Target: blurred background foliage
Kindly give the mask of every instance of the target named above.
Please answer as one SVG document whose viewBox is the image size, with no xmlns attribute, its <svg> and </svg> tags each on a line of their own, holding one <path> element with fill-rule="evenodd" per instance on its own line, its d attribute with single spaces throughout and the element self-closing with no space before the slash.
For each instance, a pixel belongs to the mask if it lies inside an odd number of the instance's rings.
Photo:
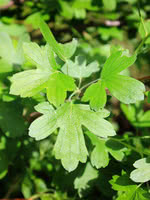
<svg viewBox="0 0 150 200">
<path fill-rule="evenodd" d="M 31 39 L 41 45 L 45 43 L 40 32 L 36 27 L 35 16 L 40 14 L 42 18 L 46 21 L 59 42 L 64 43 L 70 41 L 73 37 L 78 39 L 79 43 L 75 56 L 79 54 L 86 56 L 88 63 L 95 60 L 99 62 L 101 68 L 111 52 L 119 48 L 128 48 L 131 54 L 138 45 L 141 40 L 145 36 L 140 23 L 139 9 L 148 31 L 150 32 L 150 2 L 146 0 L 60 0 L 0 0 L 0 198 L 11 198 L 15 197 L 48 200 L 90 199 L 109 200 L 123 200 L 123 196 L 128 200 L 128 196 L 121 187 L 121 183 L 127 182 L 126 189 L 128 186 L 127 176 L 133 168 L 132 165 L 136 159 L 140 158 L 138 153 L 129 148 L 125 149 L 123 155 L 122 162 L 118 162 L 111 156 L 109 166 L 97 170 L 92 167 L 90 163 L 79 165 L 78 169 L 71 173 L 66 172 L 62 167 L 59 161 L 53 157 L 53 145 L 56 138 L 55 134 L 42 141 L 37 142 L 28 136 L 28 127 L 31 122 L 39 116 L 39 113 L 35 112 L 34 107 L 37 103 L 44 101 L 46 98 L 44 93 L 40 93 L 32 98 L 20 98 L 9 94 L 10 80 L 10 76 L 14 73 L 33 67 L 31 63 L 25 63 L 22 47 L 22 43 Z M 150 94 L 149 90 L 150 84 L 149 78 L 150 70 L 149 48 L 150 42 L 150 38 L 144 46 L 135 64 L 131 69 L 124 72 L 144 82 L 147 89 L 145 101 L 137 104 L 128 106 L 120 103 L 115 99 L 110 97 L 106 107 L 112 112 L 109 120 L 113 123 L 119 137 L 121 137 L 131 145 L 146 153 L 150 153 L 150 139 L 142 140 L 138 138 L 139 135 L 145 137 L 149 135 L 150 119 Z M 138 190 L 139 195 L 142 195 L 145 191 L 146 186 L 144 184 L 143 189 Z M 117 149 L 118 144 L 114 143 L 110 146 L 114 151 Z M 122 182 L 118 183 L 115 181 L 119 177 Z M 89 148 L 92 148 L 90 143 L 86 137 Z M 139 200 L 150 199 L 142 196 Z M 94 74 L 95 78 L 99 74 Z"/>
</svg>

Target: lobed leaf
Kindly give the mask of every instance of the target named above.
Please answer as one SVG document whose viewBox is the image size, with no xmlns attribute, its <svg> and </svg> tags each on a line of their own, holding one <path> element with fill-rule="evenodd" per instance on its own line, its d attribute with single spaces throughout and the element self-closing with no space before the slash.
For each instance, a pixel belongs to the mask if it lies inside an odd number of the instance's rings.
<svg viewBox="0 0 150 200">
<path fill-rule="evenodd" d="M 61 159 L 62 165 L 69 171 L 73 171 L 77 166 L 79 162 L 86 162 L 87 157 L 88 153 L 86 148 L 83 134 L 82 129 L 82 124 L 87 128 L 94 134 L 105 138 L 109 136 L 116 135 L 111 124 L 102 118 L 108 116 L 108 112 L 105 110 L 97 112 L 91 111 L 89 106 L 85 105 L 76 104 L 70 103 L 66 103 L 61 106 L 55 111 L 53 112 L 51 107 L 46 103 L 45 103 L 35 108 L 45 114 L 39 118 L 32 123 L 29 129 L 29 135 L 37 140 L 44 139 L 54 131 L 58 127 L 60 128 L 54 148 L 54 152 L 57 159 Z M 47 105 L 47 110 L 46 108 Z"/>
<path fill-rule="evenodd" d="M 136 55 L 130 56 L 126 55 L 126 52 L 124 51 L 118 51 L 114 53 L 110 55 L 110 56 L 106 61 L 103 67 L 101 75 L 101 78 L 105 80 L 109 79 L 109 77 L 111 77 L 116 74 L 119 73 L 124 70 L 130 66 L 134 63 L 136 59 Z"/>
<path fill-rule="evenodd" d="M 62 68 L 62 71 L 66 74 L 67 74 L 72 77 L 80 79 L 88 77 L 93 73 L 99 71 L 99 69 L 97 61 L 95 61 L 91 63 L 86 66 L 86 60 L 84 56 L 76 56 L 75 61 L 76 62 L 74 62 L 70 60 L 67 61 Z"/>
<path fill-rule="evenodd" d="M 134 182 L 142 182 L 140 183 L 146 182 L 150 180 L 150 172 L 149 174 L 150 168 L 150 159 L 149 157 L 147 158 L 143 158 L 136 161 L 133 165 L 133 166 L 138 169 L 136 169 L 131 172 L 130 177 Z"/>
<path fill-rule="evenodd" d="M 105 81 L 106 87 L 109 89 L 113 96 L 114 96 L 122 102 L 126 104 L 135 103 L 136 101 L 143 100 L 144 98 L 145 87 L 143 83 L 130 77 L 125 76 L 121 75 L 112 75 L 110 78 Z"/>
<path fill-rule="evenodd" d="M 107 98 L 105 89 L 105 85 L 103 81 L 97 81 L 99 82 L 95 83 L 88 87 L 84 94 L 83 98 L 82 96 L 82 101 L 87 102 L 85 101 L 90 101 L 90 105 L 92 109 L 96 110 L 100 110 L 99 109 L 104 107 L 106 103 L 106 98 Z"/>
<path fill-rule="evenodd" d="M 57 72 L 55 73 L 53 73 L 50 77 L 47 84 L 47 94 L 48 100 L 52 103 L 57 107 L 63 103 L 66 98 L 67 94 L 67 91 L 73 91 L 76 87 L 73 79 L 70 77 L 64 74 Z"/>
<path fill-rule="evenodd" d="M 49 27 L 48 26 L 40 16 L 36 16 L 38 27 L 39 27 L 41 32 L 42 32 L 42 34 L 46 41 L 50 46 L 55 53 L 64 61 L 65 61 L 73 55 L 76 49 L 77 45 L 77 41 L 75 39 L 71 40 L 73 41 L 69 43 L 62 45 L 64 44 L 59 44 L 55 39 Z"/>
</svg>

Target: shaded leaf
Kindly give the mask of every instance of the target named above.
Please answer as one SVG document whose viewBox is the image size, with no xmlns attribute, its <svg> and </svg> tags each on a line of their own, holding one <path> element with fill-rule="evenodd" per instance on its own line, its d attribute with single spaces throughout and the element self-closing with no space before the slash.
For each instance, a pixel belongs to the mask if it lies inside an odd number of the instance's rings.
<svg viewBox="0 0 150 200">
<path fill-rule="evenodd" d="M 74 62 L 70 60 L 67 61 L 62 68 L 62 71 L 66 74 L 67 74 L 72 77 L 80 79 L 88 77 L 93 73 L 99 71 L 99 69 L 97 61 L 95 61 L 91 63 L 86 66 L 86 60 L 84 56 L 78 56 L 75 58 L 75 62 Z"/>
</svg>

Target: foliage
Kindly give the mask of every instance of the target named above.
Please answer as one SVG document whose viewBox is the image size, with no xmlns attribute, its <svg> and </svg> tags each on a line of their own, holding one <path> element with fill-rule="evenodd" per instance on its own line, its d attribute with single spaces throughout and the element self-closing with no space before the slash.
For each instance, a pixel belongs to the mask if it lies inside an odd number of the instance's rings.
<svg viewBox="0 0 150 200">
<path fill-rule="evenodd" d="M 149 174 L 150 138 L 149 134 L 150 120 L 149 104 L 150 100 L 149 81 L 149 48 L 150 34 L 148 17 L 150 10 L 149 4 L 144 0 L 139 1 L 119 0 L 100 0 L 72 0 L 68 1 L 62 0 L 15 1 L 1 0 L 0 5 L 1 16 L 0 23 L 0 188 L 1 186 L 0 197 L 5 199 L 10 198 L 23 197 L 27 199 L 56 200 L 90 199 L 123 200 L 150 200 L 149 182 L 150 178 Z"/>
</svg>

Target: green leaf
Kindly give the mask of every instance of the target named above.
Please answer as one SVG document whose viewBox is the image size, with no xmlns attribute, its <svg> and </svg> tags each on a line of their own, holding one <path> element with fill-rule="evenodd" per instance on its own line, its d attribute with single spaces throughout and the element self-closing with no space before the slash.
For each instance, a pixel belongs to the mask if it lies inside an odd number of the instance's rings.
<svg viewBox="0 0 150 200">
<path fill-rule="evenodd" d="M 15 55 L 13 59 L 13 63 L 15 64 L 19 64 L 20 65 L 24 63 L 25 61 L 23 47 L 23 43 L 25 42 L 29 42 L 30 40 L 29 34 L 25 33 L 21 35 L 18 41 L 17 46 L 15 50 Z M 33 52 L 32 53 L 33 55 Z"/>
<path fill-rule="evenodd" d="M 0 151 L 0 179 L 1 179 L 7 174 L 8 168 L 8 160 L 4 152 L 2 151 Z"/>
<path fill-rule="evenodd" d="M 0 57 L 1 57 L 9 63 L 12 64 L 13 62 L 13 60 L 15 56 L 15 52 L 12 41 L 8 34 L 4 32 L 0 32 Z M 9 54 L 8 52 L 9 49 Z"/>
<path fill-rule="evenodd" d="M 73 91 L 76 87 L 73 79 L 72 78 L 53 69 L 54 66 L 55 69 L 56 65 L 51 67 L 48 56 L 49 50 L 50 50 L 48 44 L 44 47 L 40 48 L 36 43 L 24 43 L 24 50 L 27 57 L 35 64 L 36 64 L 37 69 L 29 70 L 17 73 L 12 76 L 11 79 L 12 84 L 10 88 L 10 94 L 19 95 L 22 97 L 29 97 L 33 96 L 39 92 L 44 89 L 47 89 L 47 94 L 48 100 L 52 103 L 57 107 L 63 103 L 67 95 L 67 91 Z"/>
<path fill-rule="evenodd" d="M 133 181 L 131 181 L 126 173 L 124 173 L 120 176 L 116 175 L 114 175 L 112 180 L 109 181 L 112 186 L 113 189 L 117 191 L 118 191 L 118 198 L 115 200 L 127 200 L 125 199 L 134 200 L 148 200 L 150 196 L 148 192 L 144 189 L 135 184 Z"/>
<path fill-rule="evenodd" d="M 92 166 L 97 168 L 98 169 L 102 167 L 103 167 L 103 168 L 107 166 L 109 162 L 109 157 L 107 149 L 105 145 L 105 143 L 106 141 L 97 137 L 93 134 L 89 133 L 91 132 L 86 132 L 86 133 L 90 139 L 92 143 L 92 145 L 94 145 L 95 146 L 92 152 L 90 157 L 92 165 Z"/>
<path fill-rule="evenodd" d="M 147 98 L 147 102 L 150 103 L 150 92 L 149 90 Z"/>
<path fill-rule="evenodd" d="M 80 79 L 88 77 L 93 73 L 99 71 L 99 69 L 97 61 L 95 61 L 91 63 L 86 66 L 86 58 L 83 56 L 76 56 L 75 58 L 75 62 L 74 62 L 70 60 L 67 61 L 62 68 L 62 71 L 66 74 L 67 74 L 72 77 Z"/>
<path fill-rule="evenodd" d="M 110 139 L 106 140 L 106 139 L 99 138 L 87 131 L 86 133 L 90 139 L 92 144 L 94 147 L 93 151 L 91 153 L 90 157 L 92 165 L 98 169 L 102 167 L 104 167 L 103 168 L 107 166 L 109 162 L 109 152 L 116 160 L 120 161 L 124 158 L 124 154 L 123 152 L 125 149 L 123 145 L 118 144 L 118 142 L 116 142 Z"/>
<path fill-rule="evenodd" d="M 72 57 L 72 56 L 75 52 L 77 47 L 77 41 L 74 37 L 73 40 L 70 42 L 63 44 L 59 43 L 59 46 L 62 48 L 64 57 L 65 57 L 65 61 L 66 60 Z"/>
<path fill-rule="evenodd" d="M 11 72 L 13 70 L 13 66 L 5 60 L 4 59 L 0 59 L 0 73 L 4 73 Z"/>
<path fill-rule="evenodd" d="M 43 115 L 37 119 L 30 125 L 29 130 L 29 134 L 31 137 L 35 137 L 36 140 L 40 140 L 45 138 L 50 135 L 56 130 L 58 126 L 57 125 L 57 116 L 56 116 L 54 108 L 47 102 L 43 102 L 45 103 L 41 103 L 36 106 L 35 107 L 36 110 L 45 115 Z"/>
<path fill-rule="evenodd" d="M 92 85 L 88 88 L 87 89 L 82 99 L 84 101 L 90 101 L 90 104 L 93 109 L 97 110 L 105 106 L 106 102 L 106 95 L 105 88 L 108 88 L 112 94 L 114 96 L 118 99 L 124 103 L 128 104 L 131 103 L 135 103 L 136 101 L 143 100 L 144 98 L 144 94 L 145 88 L 144 84 L 134 79 L 127 76 L 120 75 L 119 73 L 123 70 L 124 70 L 134 63 L 136 59 L 136 55 L 131 56 L 129 57 L 127 51 L 115 51 L 106 61 L 103 67 L 101 74 L 101 79 L 99 82 Z"/>
<path fill-rule="evenodd" d="M 48 100 L 52 103 L 57 107 L 63 103 L 67 96 L 67 91 L 73 91 L 76 87 L 73 79 L 70 77 L 64 74 L 57 72 L 58 73 L 53 73 L 50 77 L 47 84 L 47 94 Z"/>
<path fill-rule="evenodd" d="M 48 48 L 47 44 L 45 47 L 40 48 L 38 44 L 33 42 L 29 42 L 31 43 L 24 43 L 23 46 L 24 52 L 26 56 L 32 63 L 36 65 L 36 67 L 42 70 L 46 70 L 47 68 L 47 71 L 51 71 L 52 70 L 52 66 L 51 68 L 48 58 Z"/>
<path fill-rule="evenodd" d="M 115 38 L 122 41 L 123 39 L 123 31 L 120 29 L 116 27 L 101 27 L 97 29 L 99 30 L 98 31 L 100 35 L 103 40 L 107 40 L 111 38 Z"/>
<path fill-rule="evenodd" d="M 33 188 L 33 183 L 28 174 L 26 174 L 22 182 L 21 187 L 21 191 L 23 194 L 24 198 L 30 198 L 32 194 Z"/>
<path fill-rule="evenodd" d="M 133 191 L 135 190 L 137 186 L 136 185 L 133 181 L 130 180 L 129 176 L 125 173 L 124 172 L 121 176 L 115 175 L 111 178 L 113 179 L 109 181 L 112 186 L 113 189 L 117 191 L 124 191 L 128 192 L 129 191 Z"/>
<path fill-rule="evenodd" d="M 150 159 L 149 157 L 147 158 L 143 158 L 136 161 L 133 165 L 133 166 L 138 169 L 136 169 L 131 172 L 130 177 L 134 182 L 142 182 L 140 183 L 146 182 L 150 180 L 150 172 L 149 174 L 150 168 Z"/>
<path fill-rule="evenodd" d="M 127 149 L 123 146 L 125 145 L 120 144 L 119 142 L 115 141 L 112 139 L 108 139 L 105 144 L 108 152 L 117 160 L 120 161 L 122 161 L 125 155 L 124 156 L 124 151 Z"/>
<path fill-rule="evenodd" d="M 22 114 L 22 107 L 18 104 L 19 103 L 15 101 L 13 102 L 5 103 L 1 102 L 0 105 L 0 127 L 3 131 L 8 137 L 18 137 L 23 135 L 26 128 L 24 120 Z"/>
<path fill-rule="evenodd" d="M 101 78 L 105 80 L 109 79 L 109 78 L 118 73 L 119 73 L 124 70 L 130 66 L 134 63 L 136 59 L 136 55 L 130 56 L 126 55 L 126 51 L 118 51 L 114 53 L 110 55 L 110 56 L 106 61 L 103 67 L 101 75 Z"/>
<path fill-rule="evenodd" d="M 109 11 L 115 10 L 117 5 L 117 1 L 115 0 L 109 0 L 109 3 L 107 0 L 103 0 L 104 9 L 108 10 Z"/>
<path fill-rule="evenodd" d="M 46 83 L 48 80 L 50 76 L 50 72 L 44 71 L 38 69 L 36 70 L 29 70 L 17 73 L 12 76 L 11 79 L 12 84 L 10 88 L 10 94 L 16 95 L 20 95 L 22 97 L 29 97 L 33 96 L 39 92 L 43 89 L 46 88 Z"/>
<path fill-rule="evenodd" d="M 126 104 L 135 103 L 137 101 L 144 100 L 144 95 L 145 87 L 143 83 L 130 77 L 125 76 L 121 75 L 112 75 L 112 76 L 108 78 L 105 82 L 107 88 L 109 89 L 113 96 L 115 96 L 117 99 Z"/>
<path fill-rule="evenodd" d="M 85 101 L 90 101 L 90 105 L 92 109 L 96 110 L 100 110 L 99 109 L 104 107 L 106 103 L 107 95 L 106 97 L 105 85 L 103 81 L 99 80 L 98 82 L 93 84 L 89 87 L 87 89 L 85 92 L 83 98 L 82 96 L 82 101 L 87 102 Z"/>
<path fill-rule="evenodd" d="M 64 44 L 59 44 L 55 39 L 49 27 L 48 26 L 40 16 L 38 16 L 36 17 L 38 26 L 39 27 L 41 32 L 42 32 L 42 34 L 46 41 L 50 46 L 55 53 L 64 61 L 65 61 L 73 55 L 76 49 L 77 45 L 77 41 L 75 39 L 71 40 L 73 41 L 69 43 L 62 45 Z"/>
<path fill-rule="evenodd" d="M 15 37 L 19 37 L 23 35 L 23 34 L 27 32 L 27 31 L 24 25 L 16 24 L 12 23 L 15 21 L 11 22 L 11 25 L 9 22 L 8 24 L 0 22 L 0 32 L 4 32 L 9 34 L 11 36 Z"/>
<path fill-rule="evenodd" d="M 1 32 L 0 33 L 0 57 L 1 57 L 10 64 L 21 64 L 19 65 L 23 64 L 24 60 L 22 45 L 23 45 L 23 42 L 28 41 L 29 41 L 29 36 L 28 34 L 24 34 L 20 37 L 16 48 L 14 48 L 12 41 L 10 37 L 7 33 Z M 9 50 L 9 55 L 8 52 L 8 48 Z"/>
<path fill-rule="evenodd" d="M 98 171 L 92 167 L 90 163 L 88 162 L 86 165 L 85 169 L 84 170 L 82 173 L 82 176 L 80 173 L 80 176 L 75 178 L 74 185 L 75 189 L 77 189 L 80 197 L 82 196 L 82 192 L 85 190 L 86 190 L 91 187 L 91 183 L 94 179 L 98 178 Z"/>
<path fill-rule="evenodd" d="M 150 127 L 150 111 L 143 112 L 143 110 L 141 113 L 141 109 L 139 113 L 138 111 L 138 107 L 137 109 L 134 105 L 129 105 L 121 104 L 121 108 L 123 112 L 127 118 L 132 124 L 133 126 L 138 127 Z"/>
<path fill-rule="evenodd" d="M 54 147 L 54 152 L 57 159 L 61 159 L 61 161 L 65 169 L 69 171 L 73 171 L 77 166 L 79 161 L 82 162 L 86 162 L 87 157 L 88 153 L 86 148 L 82 130 L 82 124 L 94 134 L 101 137 L 107 138 L 108 136 L 112 136 L 116 134 L 111 124 L 102 118 L 108 114 L 108 112 L 104 110 L 104 111 L 95 112 L 91 111 L 89 105 L 84 105 L 69 103 L 64 104 L 55 111 L 51 111 L 51 113 L 44 113 L 44 115 L 39 118 L 32 123 L 29 129 L 29 135 L 37 140 L 44 139 L 49 135 L 58 127 L 60 128 L 56 143 Z"/>
<path fill-rule="evenodd" d="M 143 39 L 149 34 L 150 34 L 150 20 L 148 20 L 144 21 L 141 17 L 141 20 L 139 28 L 139 32 L 141 36 L 142 40 Z M 147 44 L 149 44 L 150 42 L 150 38 L 149 38 L 144 42 Z"/>
</svg>

